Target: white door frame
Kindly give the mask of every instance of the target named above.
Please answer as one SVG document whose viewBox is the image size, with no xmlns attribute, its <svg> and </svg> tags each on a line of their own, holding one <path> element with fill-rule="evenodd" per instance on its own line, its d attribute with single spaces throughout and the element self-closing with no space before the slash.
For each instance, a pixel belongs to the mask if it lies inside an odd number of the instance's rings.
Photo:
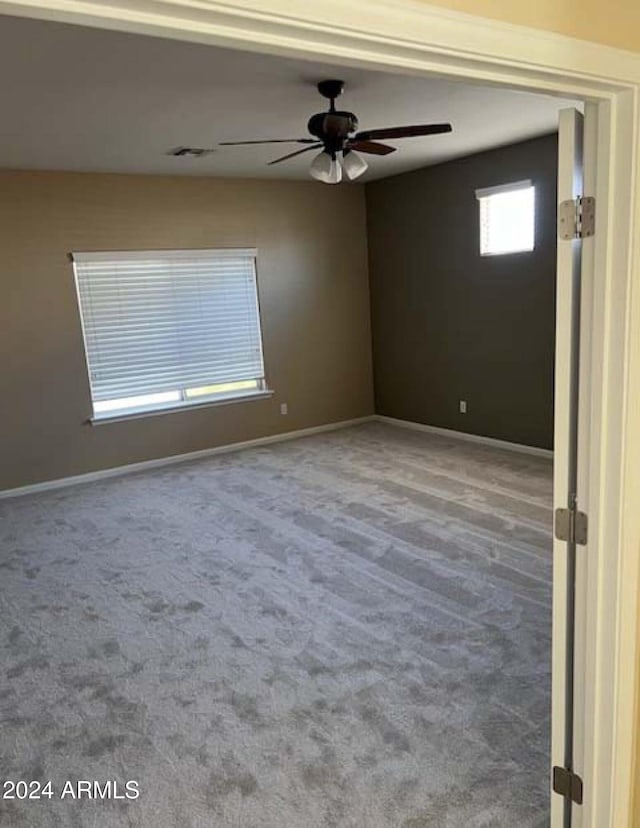
<svg viewBox="0 0 640 828">
<path fill-rule="evenodd" d="M 588 493 L 581 505 L 589 514 L 588 563 L 583 607 L 586 654 L 584 669 L 584 756 L 585 800 L 580 819 L 583 828 L 632 828 L 632 779 L 636 724 L 640 535 L 640 201 L 637 197 L 640 150 L 640 55 L 553 34 L 434 8 L 414 0 L 243 0 L 228 2 L 205 0 L 0 0 L 0 13 L 75 23 L 333 63 L 355 65 L 417 75 L 430 73 L 584 100 L 594 105 L 597 116 L 597 162 L 591 178 L 597 200 L 596 234 L 591 253 L 594 269 L 591 316 L 583 321 L 583 351 L 590 367 L 587 398 L 583 397 L 588 425 Z"/>
<path fill-rule="evenodd" d="M 576 437 L 589 429 L 579 405 L 578 382 L 586 372 L 574 362 L 580 354 L 580 316 L 590 317 L 592 309 L 589 301 L 594 273 L 583 256 L 595 241 L 592 237 L 581 240 L 560 240 L 557 245 L 554 423 L 554 508 L 566 509 L 572 501 L 571 493 L 578 493 L 577 481 L 574 477 L 575 461 L 579 455 L 581 467 L 588 464 L 588 440 L 579 446 Z M 584 754 L 584 636 L 585 621 L 582 594 L 586 592 L 583 563 L 587 556 L 581 547 L 553 537 L 553 608 L 551 765 L 570 768 L 585 781 Z M 559 111 L 558 160 L 558 201 L 573 199 L 586 193 L 583 171 L 589 164 L 584 153 L 584 134 L 597 119 L 597 107 L 587 103 L 585 116 L 572 107 Z M 571 805 L 559 796 L 551 796 L 551 826 L 564 826 L 564 808 Z M 581 828 L 584 808 L 572 807 L 572 828 Z M 576 507 L 582 511 L 587 493 L 580 489 Z M 569 621 L 575 595 L 575 625 Z M 570 655 L 567 650 L 569 631 L 574 639 Z M 569 723 L 567 703 L 571 703 L 571 727 Z M 570 744 L 566 744 L 567 733 L 571 733 Z M 572 683 L 570 696 L 568 678 Z M 576 563 L 570 569 L 569 560 Z M 569 662 L 571 673 L 566 674 Z"/>
</svg>

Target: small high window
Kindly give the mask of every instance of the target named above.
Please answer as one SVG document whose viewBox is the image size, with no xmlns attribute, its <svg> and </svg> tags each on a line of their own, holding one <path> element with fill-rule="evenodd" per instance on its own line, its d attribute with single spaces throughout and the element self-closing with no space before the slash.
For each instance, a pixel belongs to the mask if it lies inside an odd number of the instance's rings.
<svg viewBox="0 0 640 828">
<path fill-rule="evenodd" d="M 482 256 L 488 256 L 533 251 L 535 241 L 535 188 L 530 180 L 527 180 L 476 190 L 480 214 L 480 252 Z"/>
<path fill-rule="evenodd" d="M 73 253 L 73 258 L 92 398 L 94 419 L 98 419 L 259 395 L 266 393 L 256 278 L 256 250 L 231 249 L 227 250 L 204 250 Z"/>
</svg>

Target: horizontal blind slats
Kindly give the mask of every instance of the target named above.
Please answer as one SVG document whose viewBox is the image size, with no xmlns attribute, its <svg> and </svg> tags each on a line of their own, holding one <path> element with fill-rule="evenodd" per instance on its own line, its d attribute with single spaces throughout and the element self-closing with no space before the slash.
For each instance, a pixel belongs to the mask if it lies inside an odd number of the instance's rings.
<svg viewBox="0 0 640 828">
<path fill-rule="evenodd" d="M 187 371 L 192 372 L 205 372 L 211 369 L 212 361 L 192 359 L 186 368 L 183 361 L 176 362 L 160 357 L 153 361 L 142 354 L 131 359 L 127 373 L 127 377 L 132 377 L 137 374 L 142 376 L 164 374 L 170 371 L 178 375 Z M 255 356 L 247 354 L 246 350 L 238 351 L 227 350 L 216 362 L 216 370 L 232 370 L 235 364 L 244 364 L 252 366 L 252 370 L 256 370 L 258 366 L 258 361 Z M 103 382 L 111 378 L 117 378 L 121 377 L 120 364 L 116 359 L 109 363 L 105 362 L 99 369 L 93 371 L 92 380 Z"/>
<path fill-rule="evenodd" d="M 142 320 L 133 324 L 118 325 L 117 320 L 109 320 L 109 324 L 101 325 L 93 323 L 85 329 L 85 333 L 100 336 L 106 340 L 110 338 L 117 339 L 153 338 L 164 337 L 176 331 L 176 325 L 172 322 L 153 324 L 145 327 Z M 199 324 L 194 322 L 183 326 L 181 330 L 184 337 L 203 335 L 210 333 L 214 337 L 218 336 L 218 331 L 227 331 L 229 326 L 221 323 L 207 325 L 205 321 Z M 255 331 L 255 325 L 250 324 L 253 320 L 243 320 L 235 324 L 235 332 L 239 335 L 246 331 Z M 230 320 L 232 325 L 236 320 Z"/>
<path fill-rule="evenodd" d="M 197 256 L 190 258 L 183 251 L 151 254 L 147 261 L 141 253 L 126 259 L 126 254 L 96 254 L 95 262 L 88 253 L 73 257 L 94 402 L 252 379 L 260 380 L 264 376 L 254 257 L 241 250 L 236 257 L 227 249 L 221 255 L 214 251 L 199 251 Z"/>
</svg>

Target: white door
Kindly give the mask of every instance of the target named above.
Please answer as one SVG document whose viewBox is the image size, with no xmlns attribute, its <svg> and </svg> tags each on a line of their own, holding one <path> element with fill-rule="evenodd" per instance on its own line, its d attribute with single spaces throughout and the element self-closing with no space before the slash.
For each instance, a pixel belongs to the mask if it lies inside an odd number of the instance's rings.
<svg viewBox="0 0 640 828">
<path fill-rule="evenodd" d="M 587 497 L 586 485 L 588 416 L 587 409 L 589 372 L 587 343 L 581 333 L 580 318 L 589 319 L 592 289 L 592 261 L 590 247 L 584 238 L 573 237 L 573 212 L 563 203 L 586 197 L 585 184 L 595 166 L 595 142 L 592 138 L 596 117 L 595 109 L 587 106 L 585 118 L 576 109 L 563 109 L 559 114 L 558 187 L 558 225 L 554 445 L 554 510 L 564 510 L 574 528 L 568 540 L 558 539 L 560 526 L 556 517 L 553 552 L 552 754 L 551 769 L 568 769 L 580 777 L 571 786 L 574 798 L 551 791 L 551 828 L 581 828 L 584 804 L 574 801 L 588 798 L 588 787 L 580 792 L 580 783 L 584 781 L 584 735 L 583 720 L 585 697 L 584 681 L 586 610 L 586 562 L 581 507 Z M 584 213 L 590 212 L 587 202 L 582 204 Z M 566 776 L 558 783 L 572 784 Z"/>
</svg>

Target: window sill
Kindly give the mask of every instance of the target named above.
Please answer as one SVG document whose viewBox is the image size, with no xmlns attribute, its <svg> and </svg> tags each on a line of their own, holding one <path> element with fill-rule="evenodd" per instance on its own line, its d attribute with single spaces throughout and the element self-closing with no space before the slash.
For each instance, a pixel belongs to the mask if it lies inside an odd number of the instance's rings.
<svg viewBox="0 0 640 828">
<path fill-rule="evenodd" d="M 132 409 L 125 411 L 109 413 L 101 416 L 93 416 L 87 421 L 90 425 L 94 426 L 128 420 L 187 411 L 201 408 L 218 406 L 269 398 L 274 395 L 274 391 L 265 389 L 244 394 L 237 394 L 215 399 L 209 399 L 198 402 L 186 402 L 182 401 L 171 404 L 164 404 L 160 406 Z"/>
<path fill-rule="evenodd" d="M 535 252 L 535 247 L 529 248 L 521 248 L 512 250 L 500 251 L 490 251 L 480 252 L 480 256 L 483 258 L 498 257 L 514 255 L 530 254 Z"/>
</svg>

